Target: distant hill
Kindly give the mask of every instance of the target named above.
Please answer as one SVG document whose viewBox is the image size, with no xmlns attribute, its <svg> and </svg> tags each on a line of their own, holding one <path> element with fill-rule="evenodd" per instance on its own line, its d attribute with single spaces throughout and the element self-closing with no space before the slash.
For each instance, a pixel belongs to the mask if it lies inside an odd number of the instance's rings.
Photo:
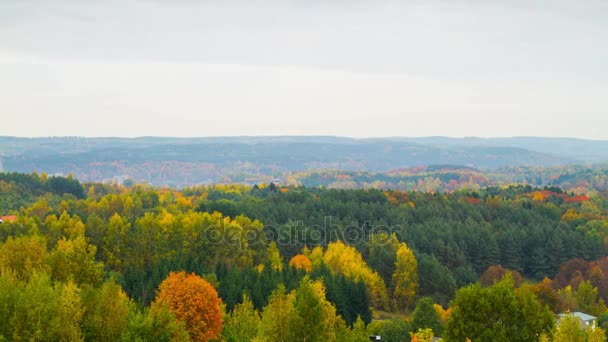
<svg viewBox="0 0 608 342">
<path fill-rule="evenodd" d="M 484 170 L 523 166 L 554 166 L 575 163 L 608 162 L 608 142 L 557 138 L 502 138 L 490 139 L 470 138 L 460 139 L 440 137 L 363 139 L 323 136 L 302 137 L 278 136 L 269 137 L 162 138 L 158 137 L 124 138 L 84 138 L 72 137 L 50 138 L 28 138 L 0 137 L 0 157 L 4 171 L 30 172 L 34 171 L 65 175 L 71 172 L 79 179 L 85 181 L 101 181 L 124 176 L 158 185 L 186 186 L 199 183 L 238 182 L 254 183 L 274 178 L 284 178 L 291 173 L 314 170 L 331 170 L 382 172 L 418 166 L 468 168 Z"/>
<path fill-rule="evenodd" d="M 456 146 L 467 147 L 511 147 L 520 148 L 570 159 L 579 162 L 602 163 L 608 161 L 608 141 L 596 140 L 588 140 L 569 138 L 518 137 L 508 138 L 477 138 L 473 137 L 467 138 L 431 137 L 423 138 L 393 138 L 393 140 L 420 144 L 439 147 L 443 146 L 452 147 Z"/>
</svg>

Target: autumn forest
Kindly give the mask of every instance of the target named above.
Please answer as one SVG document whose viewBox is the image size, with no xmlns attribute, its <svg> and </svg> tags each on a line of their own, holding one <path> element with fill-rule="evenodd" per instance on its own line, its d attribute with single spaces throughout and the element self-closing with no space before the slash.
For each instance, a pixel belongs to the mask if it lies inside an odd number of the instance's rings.
<svg viewBox="0 0 608 342">
<path fill-rule="evenodd" d="M 532 342 L 608 342 L 608 0 L 559 1 L 401 1 L 342 1 L 64 0 L 42 1 L 0 0 L 0 342 Z"/>
<path fill-rule="evenodd" d="M 426 341 L 437 335 L 448 341 L 493 341 L 568 340 L 567 334 L 577 333 L 589 340 L 604 341 L 604 328 L 608 327 L 608 222 L 606 218 L 608 198 L 604 192 L 589 188 L 565 191 L 557 187 L 538 188 L 523 184 L 444 192 L 384 190 L 345 190 L 261 183 L 253 186 L 235 184 L 185 187 L 179 190 L 142 184 L 124 185 L 80 182 L 73 178 L 39 174 L 1 173 L 0 178 L 0 208 L 4 216 L 0 231 L 0 340 L 62 340 L 147 341 L 168 340 L 219 341 L 367 341 L 372 334 L 389 341 Z M 579 311 L 598 317 L 598 328 L 587 331 L 572 323 L 569 331 L 555 326 L 555 314 Z"/>
</svg>

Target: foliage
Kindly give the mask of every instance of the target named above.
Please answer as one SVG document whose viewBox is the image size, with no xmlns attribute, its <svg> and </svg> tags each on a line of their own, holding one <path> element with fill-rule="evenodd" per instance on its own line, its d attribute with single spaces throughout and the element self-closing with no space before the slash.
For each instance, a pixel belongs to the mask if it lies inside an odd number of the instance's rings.
<svg viewBox="0 0 608 342">
<path fill-rule="evenodd" d="M 418 289 L 418 283 L 417 262 L 413 252 L 409 249 L 405 243 L 401 243 L 397 251 L 395 266 L 395 271 L 392 277 L 392 285 L 395 299 L 400 306 L 409 307 L 412 305 Z"/>
<path fill-rule="evenodd" d="M 308 277 L 302 279 L 297 291 L 293 306 L 293 313 L 289 319 L 288 337 L 287 340 L 296 341 L 323 341 L 327 340 L 332 328 L 329 324 L 329 318 L 326 314 L 322 299 L 315 289 L 313 284 Z"/>
<path fill-rule="evenodd" d="M 399 241 L 395 233 L 390 235 L 384 232 L 373 234 L 367 243 L 367 252 L 366 261 L 371 268 L 378 272 L 386 284 L 391 284 L 393 274 L 395 271 L 395 267 L 397 252 L 398 247 L 399 249 Z M 386 197 L 391 200 L 390 195 Z"/>
<path fill-rule="evenodd" d="M 289 265 L 294 267 L 297 269 L 302 269 L 308 272 L 312 271 L 312 263 L 310 259 L 305 255 L 301 254 L 299 254 L 295 256 L 289 261 Z"/>
<path fill-rule="evenodd" d="M 171 272 L 167 278 L 160 284 L 158 294 L 153 306 L 157 306 L 168 305 L 168 307 L 178 320 L 184 322 L 192 339 L 196 341 L 208 341 L 214 339 L 219 336 L 222 330 L 222 325 L 220 309 L 220 300 L 215 289 L 206 281 L 194 274 L 187 274 L 184 272 Z"/>
<path fill-rule="evenodd" d="M 65 282 L 69 280 L 74 281 L 79 287 L 88 286 L 94 286 L 102 281 L 103 273 L 103 264 L 95 261 L 96 247 L 87 243 L 82 234 L 74 239 L 68 240 L 64 238 L 58 241 L 56 248 L 52 251 L 48 258 L 47 262 L 50 266 L 50 272 L 53 279 Z"/>
<path fill-rule="evenodd" d="M 523 278 L 519 272 L 506 269 L 499 265 L 492 265 L 480 276 L 480 281 L 483 286 L 490 286 L 501 280 L 505 276 L 508 274 L 512 277 L 515 287 L 521 286 L 523 282 Z"/>
<path fill-rule="evenodd" d="M 388 296 L 385 284 L 378 274 L 369 268 L 358 251 L 353 247 L 345 245 L 341 240 L 328 245 L 323 257 L 323 261 L 332 272 L 339 273 L 353 279 L 363 281 L 367 287 L 371 297 L 373 306 L 381 308 L 388 308 Z"/>
<path fill-rule="evenodd" d="M 443 326 L 441 322 L 440 317 L 437 311 L 434 306 L 431 298 L 427 297 L 424 297 L 419 300 L 413 313 L 411 322 L 413 331 L 417 331 L 423 329 L 429 328 L 438 335 L 441 336 L 443 330 Z"/>
<path fill-rule="evenodd" d="M 558 342 L 600 342 L 605 341 L 605 330 L 599 327 L 585 325 L 577 318 L 572 315 L 566 315 L 561 318 L 555 328 L 553 335 L 553 341 Z"/>
<path fill-rule="evenodd" d="M 35 273 L 44 272 L 47 268 L 46 262 L 47 250 L 45 239 L 39 236 L 25 236 L 16 238 L 10 237 L 0 246 L 0 269 L 13 272 L 17 278 L 26 280 Z"/>
<path fill-rule="evenodd" d="M 515 292 L 513 288 L 513 281 L 509 276 L 501 281 L 489 287 L 485 288 L 478 284 L 474 284 L 458 290 L 453 304 L 453 308 L 447 323 L 444 337 L 448 340 L 463 341 L 467 338 L 479 341 L 528 341 L 533 340 L 542 333 L 551 331 L 553 324 L 553 316 L 547 308 L 542 306 L 534 296 L 531 291 L 523 290 Z"/>
<path fill-rule="evenodd" d="M 114 282 L 110 281 L 105 283 L 98 289 L 91 289 L 85 294 L 84 301 L 84 306 L 86 313 L 84 319 L 85 339 L 104 341 L 114 341 L 120 338 L 127 330 L 130 305 L 129 299 L 120 286 Z"/>
<path fill-rule="evenodd" d="M 284 286 L 279 286 L 270 296 L 268 305 L 263 309 L 261 317 L 260 334 L 263 338 L 264 341 L 273 342 L 287 341 L 289 333 L 291 317 L 294 309 L 295 291 L 291 293 L 287 294 Z"/>
<path fill-rule="evenodd" d="M 248 296 L 245 294 L 243 297 L 243 302 L 236 305 L 228 318 L 224 323 L 224 328 L 222 334 L 226 341 L 249 341 L 257 337 L 261 319 L 258 311 L 254 309 L 253 304 Z"/>
<path fill-rule="evenodd" d="M 419 328 L 415 333 L 411 333 L 411 342 L 433 342 L 435 335 L 432 329 L 425 329 Z"/>
<path fill-rule="evenodd" d="M 79 196 L 47 185 L 52 177 L 2 173 L 0 177 L 0 202 L 17 218 L 0 224 L 0 318 L 0 340 L 190 340 L 191 324 L 173 309 L 159 284 L 179 271 L 200 274 L 208 286 L 197 294 L 217 292 L 214 298 L 219 302 L 214 321 L 225 328 L 214 328 L 215 337 L 235 340 L 282 341 L 299 336 L 341 341 L 362 340 L 374 332 L 398 340 L 410 337 L 409 333 L 431 325 L 436 334 L 447 320 L 446 336 L 464 327 L 478 336 L 526 340 L 536 332 L 551 337 L 547 313 L 580 310 L 598 316 L 605 316 L 608 291 L 608 201 L 607 194 L 517 185 L 459 190 L 455 183 L 449 193 L 384 190 L 343 190 L 260 184 L 252 187 L 234 184 L 199 186 L 180 190 L 142 185 L 79 184 L 88 191 Z M 312 337 L 303 330 L 305 317 L 319 318 L 319 336 Z M 419 297 L 424 297 L 409 318 L 402 317 Z M 393 319 L 372 321 L 372 307 L 378 316 Z M 448 307 L 458 287 L 464 286 L 454 302 Z M 69 177 L 57 184 L 78 182 Z M 468 285 L 479 280 L 484 285 Z M 527 284 L 519 286 L 524 276 Z"/>
<path fill-rule="evenodd" d="M 380 335 L 382 339 L 387 341 L 406 342 L 410 342 L 410 334 L 412 331 L 411 325 L 407 322 L 402 319 L 397 318 L 393 318 L 393 319 L 381 321 L 374 321 L 368 325 L 368 331 L 370 335 Z"/>
<path fill-rule="evenodd" d="M 553 287 L 553 282 L 549 278 L 545 278 L 543 281 L 535 285 L 531 286 L 531 289 L 534 293 L 537 298 L 542 304 L 547 306 L 552 312 L 557 313 L 561 310 L 561 304 L 560 299 L 557 292 Z"/>
<path fill-rule="evenodd" d="M 417 271 L 419 276 L 419 295 L 424 296 L 430 296 L 434 301 L 443 305 L 447 305 L 454 295 L 456 291 L 457 285 L 454 276 L 450 270 L 439 262 L 436 257 L 428 254 L 420 253 L 418 256 L 418 267 Z"/>
</svg>

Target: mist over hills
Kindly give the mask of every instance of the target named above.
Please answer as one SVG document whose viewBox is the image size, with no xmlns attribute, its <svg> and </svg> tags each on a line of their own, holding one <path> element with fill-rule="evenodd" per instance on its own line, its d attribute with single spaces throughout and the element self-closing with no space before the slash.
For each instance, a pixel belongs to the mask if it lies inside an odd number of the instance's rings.
<svg viewBox="0 0 608 342">
<path fill-rule="evenodd" d="M 291 174 L 304 171 L 321 170 L 361 171 L 383 173 L 392 170 L 422 166 L 451 165 L 451 168 L 469 168 L 483 170 L 523 166 L 551 166 L 608 162 L 608 141 L 602 141 L 561 138 L 518 137 L 512 138 L 459 138 L 437 137 L 411 138 L 378 138 L 360 139 L 325 136 L 265 136 L 259 137 L 221 137 L 187 138 L 144 137 L 136 138 L 82 138 L 76 137 L 34 138 L 0 137 L 0 155 L 3 171 L 30 172 L 34 171 L 52 174 L 66 174 L 71 172 L 81 181 L 103 181 L 118 177 L 127 177 L 157 185 L 184 186 L 203 183 L 232 182 L 254 183 L 274 178 L 284 179 Z"/>
</svg>

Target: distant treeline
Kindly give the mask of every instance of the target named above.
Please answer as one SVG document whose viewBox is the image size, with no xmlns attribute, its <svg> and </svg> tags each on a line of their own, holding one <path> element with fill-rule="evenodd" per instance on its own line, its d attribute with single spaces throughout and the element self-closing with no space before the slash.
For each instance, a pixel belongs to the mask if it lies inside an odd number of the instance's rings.
<svg viewBox="0 0 608 342">
<path fill-rule="evenodd" d="M 329 137 L 241 137 L 181 139 L 152 137 L 131 139 L 111 138 L 22 138 L 0 137 L 0 157 L 5 171 L 46 173 L 50 175 L 66 175 L 71 172 L 78 180 L 99 182 L 120 177 L 129 177 L 135 181 L 176 187 L 217 183 L 239 183 L 256 184 L 278 178 L 285 184 L 298 183 L 309 186 L 364 187 L 379 187 L 409 190 L 413 187 L 448 190 L 459 186 L 452 183 L 471 183 L 481 186 L 496 185 L 509 174 L 505 167 L 548 167 L 573 164 L 608 163 L 608 142 L 565 139 L 518 138 L 510 139 L 461 139 L 435 138 L 354 139 Z M 346 174 L 361 171 L 355 179 L 316 179 L 314 170 L 337 170 Z M 539 186 L 547 185 L 548 178 L 537 179 L 528 173 L 528 183 Z M 411 170 L 426 165 L 425 174 L 412 174 Z M 466 181 L 467 176 L 473 176 L 473 181 Z"/>
</svg>

